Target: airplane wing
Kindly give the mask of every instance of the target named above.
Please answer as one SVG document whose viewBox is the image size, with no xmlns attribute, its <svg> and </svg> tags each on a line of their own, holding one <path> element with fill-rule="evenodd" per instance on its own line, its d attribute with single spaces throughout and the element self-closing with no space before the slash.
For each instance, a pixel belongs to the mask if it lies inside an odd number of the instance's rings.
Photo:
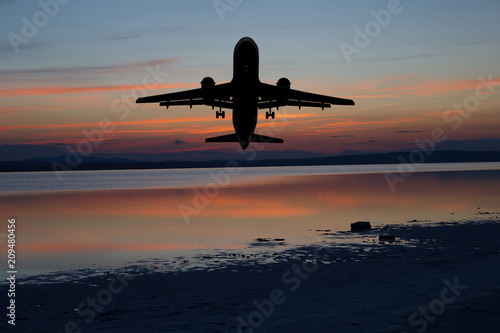
<svg viewBox="0 0 500 333">
<path fill-rule="evenodd" d="M 289 101 L 294 100 L 298 102 L 301 101 L 306 101 L 319 103 L 323 103 L 333 105 L 355 105 L 353 100 L 334 97 L 323 95 L 305 92 L 297 90 L 290 89 L 289 95 L 288 97 Z"/>
<path fill-rule="evenodd" d="M 179 106 L 179 105 L 192 107 L 192 105 L 204 105 L 221 107 L 231 109 L 233 108 L 233 104 L 231 100 L 231 94 L 230 83 L 224 83 L 208 88 L 200 88 L 189 90 L 145 97 L 141 97 L 136 100 L 136 103 L 159 103 L 160 106 Z"/>
<path fill-rule="evenodd" d="M 354 101 L 350 99 L 346 99 L 311 93 L 292 89 L 286 89 L 273 85 L 262 83 L 261 86 L 261 102 L 259 102 L 259 107 L 260 109 L 277 107 L 286 105 L 302 107 L 314 107 L 329 108 L 333 105 L 355 105 Z"/>
</svg>

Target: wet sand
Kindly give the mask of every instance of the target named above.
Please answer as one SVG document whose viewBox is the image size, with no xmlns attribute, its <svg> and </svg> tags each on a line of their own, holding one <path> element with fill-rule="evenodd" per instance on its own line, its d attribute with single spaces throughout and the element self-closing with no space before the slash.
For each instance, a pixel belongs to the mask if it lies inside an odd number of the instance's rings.
<svg viewBox="0 0 500 333">
<path fill-rule="evenodd" d="M 500 290 L 493 290 L 488 295 L 474 298 L 461 303 L 456 307 L 448 309 L 433 322 L 429 324 L 425 332 L 430 333 L 435 333 L 450 332 L 461 333 L 498 332 L 500 323 Z M 401 329 L 393 332 L 401 332 Z"/>
<path fill-rule="evenodd" d="M 138 264 L 94 276 L 89 270 L 56 273 L 18 283 L 16 299 L 16 327 L 9 327 L 9 331 L 28 332 L 320 332 L 417 332 L 423 329 L 427 332 L 491 332 L 497 314 L 500 280 L 500 244 L 496 236 L 500 234 L 500 222 L 490 221 L 479 223 L 425 225 L 419 222 L 404 226 L 389 226 L 364 233 L 364 241 L 348 245 L 349 232 L 321 236 L 324 241 L 316 247 L 296 248 L 279 254 L 271 247 L 256 254 L 245 255 L 229 252 L 200 256 L 195 263 L 185 261 L 186 269 L 173 272 L 161 271 L 158 267 L 172 263 L 157 260 L 148 265 Z M 396 235 L 396 242 L 378 243 L 377 236 L 382 233 Z M 2 331 L 8 326 L 5 318 L 0 324 Z M 6 287 L 2 284 L 0 294 L 6 294 Z M 346 243 L 332 241 L 337 238 L 345 239 Z"/>
</svg>

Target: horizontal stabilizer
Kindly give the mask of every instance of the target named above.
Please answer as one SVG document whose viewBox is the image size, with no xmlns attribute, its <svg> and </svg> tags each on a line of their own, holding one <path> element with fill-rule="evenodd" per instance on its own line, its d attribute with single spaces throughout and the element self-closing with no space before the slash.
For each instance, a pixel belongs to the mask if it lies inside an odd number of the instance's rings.
<svg viewBox="0 0 500 333">
<path fill-rule="evenodd" d="M 205 141 L 206 142 L 239 142 L 237 136 L 235 132 L 234 134 L 232 134 L 220 136 L 210 138 L 206 138 Z"/>
<path fill-rule="evenodd" d="M 284 141 L 283 139 L 275 138 L 262 135 L 254 134 L 252 136 L 251 142 L 271 143 L 283 143 Z"/>
<path fill-rule="evenodd" d="M 272 143 L 283 143 L 284 141 L 283 139 L 275 138 L 267 136 L 255 134 L 253 134 L 251 139 L 250 142 Z M 219 136 L 205 139 L 205 142 L 239 142 L 237 135 L 235 133 L 233 134 Z"/>
</svg>

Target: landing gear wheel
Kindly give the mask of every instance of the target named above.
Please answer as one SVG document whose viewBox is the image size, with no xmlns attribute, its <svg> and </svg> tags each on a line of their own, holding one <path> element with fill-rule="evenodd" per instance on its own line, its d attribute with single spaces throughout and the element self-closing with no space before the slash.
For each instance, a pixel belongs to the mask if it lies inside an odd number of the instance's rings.
<svg viewBox="0 0 500 333">
<path fill-rule="evenodd" d="M 220 116 L 222 119 L 225 119 L 225 111 L 216 111 L 216 118 L 217 120 Z"/>
<path fill-rule="evenodd" d="M 269 117 L 272 117 L 270 118 L 275 119 L 275 112 L 273 111 L 270 111 L 266 112 L 266 119 L 269 119 Z"/>
</svg>

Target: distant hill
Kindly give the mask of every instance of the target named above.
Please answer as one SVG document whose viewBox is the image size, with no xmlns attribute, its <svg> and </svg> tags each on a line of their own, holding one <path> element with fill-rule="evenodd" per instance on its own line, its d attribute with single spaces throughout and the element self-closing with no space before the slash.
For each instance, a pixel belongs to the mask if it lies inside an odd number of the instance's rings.
<svg viewBox="0 0 500 333">
<path fill-rule="evenodd" d="M 423 157 L 423 163 L 485 162 L 500 162 L 500 151 L 472 151 L 448 150 L 446 151 L 435 151 L 429 156 L 408 151 L 402 152 L 334 156 L 296 159 L 268 159 L 248 161 L 243 158 L 236 161 L 238 166 L 245 167 L 270 166 L 299 166 L 322 165 L 347 165 L 380 164 L 420 163 Z M 108 170 L 141 169 L 188 168 L 206 168 L 225 167 L 230 160 L 194 161 L 164 161 L 158 162 L 140 161 L 122 158 L 83 157 L 74 167 L 68 168 L 65 154 L 54 158 L 44 158 L 15 161 L 0 161 L 0 172 L 48 171 L 54 171 L 53 163 L 57 164 L 59 168 L 75 170 Z"/>
</svg>

